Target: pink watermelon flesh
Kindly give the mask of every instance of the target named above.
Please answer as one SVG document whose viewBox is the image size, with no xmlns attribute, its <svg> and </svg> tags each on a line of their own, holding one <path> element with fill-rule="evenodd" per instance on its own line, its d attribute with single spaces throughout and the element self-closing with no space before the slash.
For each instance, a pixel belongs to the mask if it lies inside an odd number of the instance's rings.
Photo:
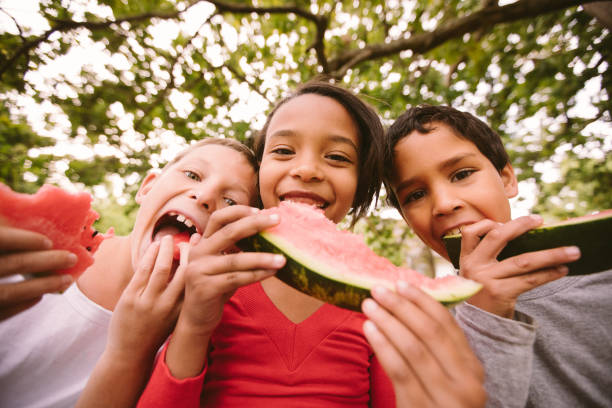
<svg viewBox="0 0 612 408">
<path fill-rule="evenodd" d="M 44 185 L 33 195 L 14 192 L 7 186 L 0 182 L 0 217 L 12 227 L 38 232 L 48 237 L 53 243 L 53 249 L 65 249 L 77 255 L 77 263 L 71 268 L 54 271 L 59 274 L 69 274 L 76 278 L 94 262 L 93 256 L 102 241 L 113 234 L 112 229 L 106 234 L 100 234 L 92 228 L 94 221 L 98 219 L 98 215 L 91 207 L 91 195 L 84 192 L 73 194 L 51 185 Z"/>
<path fill-rule="evenodd" d="M 368 247 L 361 236 L 347 231 L 339 230 L 333 222 L 326 218 L 322 210 L 309 205 L 283 201 L 278 207 L 262 210 L 263 213 L 278 214 L 281 220 L 279 224 L 260 233 L 264 238 L 282 248 L 292 248 L 288 251 L 300 263 L 312 268 L 325 271 L 325 276 L 334 280 L 365 288 L 378 284 L 394 289 L 396 281 L 402 280 L 421 289 L 440 301 L 453 293 L 458 295 L 457 301 L 463 300 L 480 289 L 481 285 L 473 281 L 454 275 L 433 279 L 411 269 L 396 266 L 386 258 L 377 255 Z"/>
</svg>

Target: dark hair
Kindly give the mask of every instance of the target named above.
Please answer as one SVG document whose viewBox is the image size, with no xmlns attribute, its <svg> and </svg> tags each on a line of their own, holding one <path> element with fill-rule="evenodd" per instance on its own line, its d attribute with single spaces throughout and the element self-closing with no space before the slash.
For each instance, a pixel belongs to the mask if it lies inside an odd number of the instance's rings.
<svg viewBox="0 0 612 408">
<path fill-rule="evenodd" d="M 387 198 L 388 202 L 396 208 L 400 210 L 400 205 L 391 188 L 391 183 L 393 179 L 394 159 L 394 149 L 399 141 L 414 131 L 425 134 L 435 129 L 435 122 L 442 123 L 448 126 L 455 132 L 457 136 L 471 141 L 479 150 L 494 166 L 500 172 L 509 162 L 508 154 L 499 135 L 484 122 L 469 113 L 460 111 L 450 106 L 436 106 L 424 104 L 407 109 L 391 126 L 386 133 L 386 140 L 387 144 L 384 174 L 384 182 L 388 193 Z"/>
<path fill-rule="evenodd" d="M 260 163 L 263 155 L 267 131 L 272 118 L 278 109 L 287 102 L 299 96 L 307 94 L 314 94 L 331 98 L 342 105 L 347 111 L 355 123 L 358 130 L 359 148 L 358 183 L 350 214 L 352 215 L 352 225 L 358 219 L 366 214 L 372 202 L 378 198 L 382 182 L 384 151 L 384 130 L 379 117 L 375 110 L 363 101 L 355 94 L 349 90 L 338 85 L 323 81 L 317 80 L 303 84 L 287 97 L 281 100 L 268 115 L 264 126 L 254 140 L 254 150 L 257 158 Z"/>
</svg>

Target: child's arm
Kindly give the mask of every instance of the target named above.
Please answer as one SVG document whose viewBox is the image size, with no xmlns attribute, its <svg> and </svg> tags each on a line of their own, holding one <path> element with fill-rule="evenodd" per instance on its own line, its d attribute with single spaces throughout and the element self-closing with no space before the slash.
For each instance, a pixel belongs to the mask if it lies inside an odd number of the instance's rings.
<svg viewBox="0 0 612 408">
<path fill-rule="evenodd" d="M 237 288 L 259 281 L 274 274 L 278 268 L 283 266 L 285 261 L 282 256 L 272 254 L 243 252 L 224 254 L 229 248 L 234 248 L 235 243 L 268 227 L 275 225 L 278 221 L 267 216 L 255 214 L 253 208 L 242 206 L 232 206 L 214 213 L 209 222 L 201 240 L 195 248 L 186 271 L 186 284 L 185 303 L 179 317 L 175 331 L 169 343 L 166 360 L 171 373 L 178 379 L 196 376 L 202 371 L 205 363 L 209 339 L 213 331 L 221 319 L 223 306 Z"/>
<path fill-rule="evenodd" d="M 51 250 L 52 245 L 51 241 L 41 234 L 25 230 L 13 228 L 0 224 L 0 278 L 21 274 L 37 274 L 48 273 L 58 269 L 69 268 L 76 263 L 76 256 L 68 251 L 62 250 Z M 36 304 L 44 294 L 65 290 L 73 281 L 71 275 L 50 275 L 9 283 L 0 283 L 0 320 L 10 317 Z"/>
<path fill-rule="evenodd" d="M 184 285 L 183 271 L 188 255 L 187 244 L 182 244 L 180 265 L 173 277 L 170 277 L 173 254 L 173 238 L 167 235 L 159 242 L 152 243 L 141 260 L 137 270 L 118 301 L 111 320 L 106 348 L 98 361 L 76 406 L 81 407 L 133 407 L 146 384 L 156 353 L 169 334 L 176 320 L 182 300 Z"/>
<path fill-rule="evenodd" d="M 524 216 L 503 224 L 499 224 L 487 219 L 461 228 L 462 237 L 460 265 L 460 272 L 462 276 L 482 283 L 484 288 L 467 302 L 488 312 L 507 318 L 512 318 L 517 297 L 522 293 L 566 275 L 568 270 L 565 264 L 579 259 L 580 253 L 578 247 L 563 247 L 540 251 L 526 253 L 506 259 L 500 262 L 496 258 L 508 242 L 531 229 L 541 225 L 542 219 L 538 216 Z"/>
<path fill-rule="evenodd" d="M 176 326 L 165 351 L 165 361 L 158 361 L 151 381 L 147 387 L 139 403 L 139 407 L 165 406 L 163 402 L 168 395 L 181 395 L 181 402 L 197 404 L 200 398 L 199 391 L 203 379 L 201 375 L 206 363 L 209 341 L 213 331 L 221 320 L 223 306 L 237 288 L 259 281 L 274 274 L 285 262 L 284 257 L 269 253 L 234 252 L 235 243 L 279 222 L 268 216 L 254 213 L 255 209 L 244 206 L 233 206 L 214 212 L 201 239 L 190 252 L 189 263 L 185 271 L 185 299 Z"/>
<path fill-rule="evenodd" d="M 484 388 L 484 371 L 480 363 L 472 351 L 463 333 L 448 310 L 428 295 L 402 282 L 398 282 L 396 293 L 381 287 L 373 288 L 372 295 L 375 300 L 367 299 L 361 307 L 369 320 L 364 323 L 364 333 L 374 350 L 380 363 L 393 383 L 397 406 L 434 407 L 483 407 L 487 398 Z"/>
</svg>

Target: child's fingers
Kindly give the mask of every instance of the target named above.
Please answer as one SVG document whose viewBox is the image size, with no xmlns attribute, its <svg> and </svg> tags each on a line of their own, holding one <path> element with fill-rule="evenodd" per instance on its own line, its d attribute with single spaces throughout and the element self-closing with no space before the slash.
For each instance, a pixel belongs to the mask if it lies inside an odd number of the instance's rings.
<svg viewBox="0 0 612 408">
<path fill-rule="evenodd" d="M 491 229 L 484 236 L 480 243 L 476 243 L 478 253 L 478 257 L 484 260 L 495 259 L 507 244 L 510 241 L 528 231 L 541 225 L 542 221 L 541 217 L 534 215 L 523 216 Z M 483 236 L 482 231 L 477 231 L 477 223 L 462 228 L 462 236 L 467 235 L 472 246 L 478 236 Z"/>
<path fill-rule="evenodd" d="M 363 324 L 364 335 L 375 353 L 378 360 L 382 367 L 389 377 L 393 379 L 394 384 L 398 382 L 402 385 L 395 387 L 396 399 L 399 407 L 403 403 L 407 403 L 405 395 L 410 399 L 410 406 L 421 407 L 427 406 L 427 402 L 430 398 L 420 382 L 413 372 L 411 367 L 406 363 L 403 357 L 395 348 L 372 321 L 368 320 Z"/>
<path fill-rule="evenodd" d="M 500 226 L 500 224 L 494 221 L 488 219 L 484 219 L 473 224 L 467 225 L 460 228 L 461 234 L 461 251 L 460 253 L 462 257 L 472 253 L 478 246 L 485 235 L 492 230 Z"/>
<path fill-rule="evenodd" d="M 224 274 L 230 276 L 230 272 L 238 271 L 261 270 L 259 269 L 269 270 L 281 268 L 285 264 L 286 260 L 284 256 L 277 254 L 269 253 L 247 252 L 234 253 L 236 254 L 218 255 L 213 257 L 209 257 L 200 262 L 194 262 L 190 269 L 199 270 L 208 275 L 213 275 Z"/>
<path fill-rule="evenodd" d="M 27 251 L 50 250 L 53 244 L 51 240 L 42 234 L 31 231 L 0 225 L 0 251 Z"/>
<path fill-rule="evenodd" d="M 260 211 L 256 208 L 242 205 L 237 205 L 233 206 L 230 206 L 214 212 L 209 219 L 205 229 L 202 235 L 203 237 L 207 238 L 226 225 L 248 216 L 255 214 Z"/>
<path fill-rule="evenodd" d="M 39 302 L 42 298 L 42 296 L 38 297 L 30 300 L 4 307 L 0 307 L 0 322 L 21 312 L 33 306 Z"/>
<path fill-rule="evenodd" d="M 164 236 L 161 241 L 153 269 L 147 287 L 145 291 L 149 292 L 155 295 L 164 290 L 167 286 L 170 279 L 170 274 L 172 270 L 174 249 L 174 242 L 172 236 Z"/>
<path fill-rule="evenodd" d="M 7 276 L 17 274 L 33 274 L 53 272 L 54 270 L 65 269 L 74 266 L 77 261 L 77 256 L 67 250 L 43 250 L 45 251 L 22 252 L 0 255 L 0 276 Z"/>
<path fill-rule="evenodd" d="M 363 303 L 363 310 L 366 315 L 376 326 L 389 343 L 397 352 L 401 359 L 393 363 L 387 360 L 391 355 L 390 351 L 385 352 L 388 357 L 379 357 L 391 380 L 395 383 L 399 382 L 403 383 L 407 380 L 407 376 L 414 375 L 431 399 L 434 399 L 437 387 L 443 387 L 449 380 L 444 370 L 442 370 L 438 361 L 423 341 L 412 331 L 412 327 L 406 326 L 387 310 L 370 299 L 366 299 Z M 423 319 L 427 318 L 421 313 L 417 313 L 416 319 Z M 384 364 L 382 358 L 386 358 Z"/>
<path fill-rule="evenodd" d="M 179 244 L 180 254 L 180 261 L 179 266 L 172 277 L 165 291 L 166 296 L 169 297 L 170 301 L 175 301 L 181 297 L 185 288 L 185 270 L 188 264 L 189 252 L 192 245 L 198 242 L 201 236 L 194 234 L 190 239 L 190 244 L 185 243 Z"/>
<path fill-rule="evenodd" d="M 381 326 L 381 330 L 386 333 L 396 333 L 397 346 L 401 351 L 403 345 L 412 346 L 406 339 L 411 335 L 416 337 L 423 345 L 437 362 L 436 364 L 430 362 L 432 371 L 436 370 L 435 366 L 446 367 L 451 367 L 447 374 L 452 375 L 454 366 L 460 366 L 464 363 L 463 358 L 455 352 L 456 342 L 467 347 L 467 342 L 457 334 L 460 330 L 456 332 L 451 331 L 456 325 L 452 316 L 443 306 L 426 294 L 413 287 L 404 284 L 400 286 L 403 293 L 399 294 L 377 287 L 372 292 L 374 299 L 397 319 L 398 324 L 388 324 Z"/>
<path fill-rule="evenodd" d="M 552 267 L 530 272 L 522 275 L 506 277 L 505 279 L 499 279 L 490 284 L 488 290 L 491 296 L 500 298 L 505 295 L 515 297 L 527 291 L 540 286 L 544 284 L 566 276 L 568 272 L 568 268 L 562 265 L 560 266 Z"/>
<path fill-rule="evenodd" d="M 161 242 L 157 241 L 151 243 L 140 260 L 133 276 L 125 290 L 128 291 L 134 290 L 139 292 L 145 289 L 154 266 Z"/>
<path fill-rule="evenodd" d="M 505 259 L 499 263 L 499 265 L 491 271 L 491 277 L 499 279 L 526 274 L 534 271 L 547 270 L 551 273 L 558 267 L 575 261 L 580 258 L 580 250 L 576 247 L 561 247 L 552 249 L 529 252 Z M 557 269 L 560 273 L 565 269 Z"/>
<path fill-rule="evenodd" d="M 224 226 L 206 239 L 205 244 L 198 245 L 196 252 L 200 252 L 201 247 L 204 246 L 207 248 L 201 248 L 208 253 L 219 253 L 227 248 L 231 247 L 240 240 L 246 238 L 274 225 L 278 224 L 279 220 L 277 215 L 255 214 L 237 220 Z"/>
<path fill-rule="evenodd" d="M 52 275 L 50 276 L 30 279 L 18 282 L 4 284 L 0 285 L 0 306 L 10 305 L 40 297 L 44 294 L 58 292 L 67 289 L 75 280 L 69 275 Z"/>
</svg>

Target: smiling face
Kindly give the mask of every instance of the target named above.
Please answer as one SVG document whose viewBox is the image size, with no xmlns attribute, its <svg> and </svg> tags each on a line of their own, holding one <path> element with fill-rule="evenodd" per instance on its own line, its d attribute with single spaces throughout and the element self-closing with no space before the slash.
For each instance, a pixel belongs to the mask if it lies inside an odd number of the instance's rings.
<svg viewBox="0 0 612 408">
<path fill-rule="evenodd" d="M 485 218 L 500 222 L 510 221 L 510 207 L 508 199 L 517 195 L 517 182 L 512 167 L 508 164 L 499 172 L 471 141 L 460 137 L 447 125 L 433 122 L 431 131 L 425 134 L 415 131 L 404 137 L 395 145 L 393 152 L 394 171 L 392 185 L 400 206 L 402 216 L 424 242 L 442 256 L 449 259 L 442 240 L 443 236 L 463 225 L 471 224 Z"/>
<path fill-rule="evenodd" d="M 193 149 L 176 162 L 166 167 L 161 174 L 149 174 L 143 182 L 135 199 L 140 205 L 134 228 L 131 234 L 132 250 L 132 262 L 135 266 L 150 244 L 165 235 L 175 235 L 175 244 L 179 241 L 188 241 L 190 235 L 195 232 L 203 233 L 211 213 L 226 206 L 237 204 L 250 205 L 256 196 L 256 177 L 255 170 L 242 153 L 224 145 L 208 144 Z"/>
<path fill-rule="evenodd" d="M 328 218 L 337 223 L 348 213 L 352 205 L 357 187 L 358 174 L 359 146 L 358 131 L 352 118 L 343 106 L 330 97 L 313 94 L 303 94 L 292 99 L 281 106 L 274 114 L 267 129 L 259 173 L 260 193 L 265 208 L 277 206 L 283 199 L 308 203 L 322 208 Z"/>
</svg>

